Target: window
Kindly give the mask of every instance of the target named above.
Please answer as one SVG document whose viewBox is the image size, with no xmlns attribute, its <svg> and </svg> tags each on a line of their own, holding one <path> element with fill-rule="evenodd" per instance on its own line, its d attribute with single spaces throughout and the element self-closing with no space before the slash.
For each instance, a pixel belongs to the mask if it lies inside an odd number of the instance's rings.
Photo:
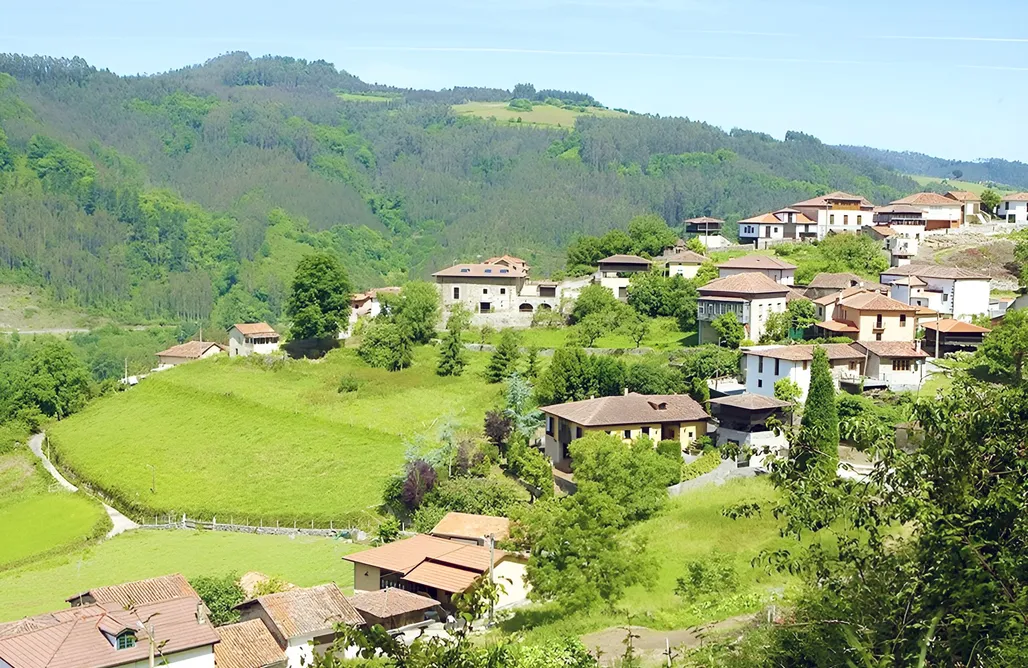
<svg viewBox="0 0 1028 668">
<path fill-rule="evenodd" d="M 881 314 L 877 314 L 875 327 L 879 329 L 883 327 L 883 315 Z"/>
<path fill-rule="evenodd" d="M 489 294 L 489 292 L 488 288 L 483 288 L 482 294 L 485 295 Z"/>
<path fill-rule="evenodd" d="M 547 435 L 554 436 L 554 417 L 548 415 L 546 419 L 546 431 Z"/>
<path fill-rule="evenodd" d="M 802 364 L 802 368 L 803 370 L 807 370 L 808 368 L 808 361 L 806 360 L 804 360 Z"/>
<path fill-rule="evenodd" d="M 645 426 L 641 428 L 641 430 L 642 434 L 648 436 L 650 432 L 650 428 L 647 426 Z"/>
<path fill-rule="evenodd" d="M 582 438 L 583 434 L 583 430 L 580 426 L 576 426 L 576 438 Z"/>
<path fill-rule="evenodd" d="M 780 360 L 776 358 L 775 360 L 774 369 L 774 375 L 777 376 L 780 374 Z"/>
<path fill-rule="evenodd" d="M 757 387 L 760 388 L 764 387 L 763 386 L 763 381 L 762 379 L 758 379 L 757 383 Z"/>
<path fill-rule="evenodd" d="M 764 358 L 762 357 L 758 357 L 758 373 L 763 373 L 764 362 Z"/>
<path fill-rule="evenodd" d="M 856 217 L 856 223 L 857 225 L 861 225 L 862 223 L 862 216 L 858 214 Z"/>
<path fill-rule="evenodd" d="M 458 287 L 454 287 L 453 290 L 453 299 L 458 300 L 456 299 L 460 299 L 460 288 Z"/>
<path fill-rule="evenodd" d="M 882 333 L 880 332 L 878 333 L 876 333 L 875 338 L 876 341 L 881 341 L 882 339 Z"/>
<path fill-rule="evenodd" d="M 116 649 L 121 650 L 132 648 L 136 646 L 136 638 L 133 632 L 126 631 L 116 637 Z"/>
<path fill-rule="evenodd" d="M 505 295 L 506 293 L 506 288 L 500 288 L 500 295 Z"/>
<path fill-rule="evenodd" d="M 830 214 L 829 217 L 829 224 L 834 225 L 835 223 L 835 216 L 834 214 Z"/>
<path fill-rule="evenodd" d="M 905 327 L 906 325 L 906 321 L 907 319 L 906 314 L 900 314 L 899 318 L 899 322 L 901 327 Z"/>
<path fill-rule="evenodd" d="M 626 439 L 630 439 L 631 437 L 631 429 L 627 429 L 623 431 L 623 438 Z"/>
<path fill-rule="evenodd" d="M 467 268 L 461 268 L 460 271 L 462 273 L 469 273 L 471 269 Z"/>
<path fill-rule="evenodd" d="M 892 359 L 892 371 L 910 371 L 911 363 L 909 359 Z"/>
<path fill-rule="evenodd" d="M 843 225 L 848 225 L 849 223 L 849 216 L 844 214 L 843 217 Z"/>
<path fill-rule="evenodd" d="M 943 303 L 948 302 L 949 298 L 949 294 L 947 293 L 943 293 L 942 298 Z"/>
<path fill-rule="evenodd" d="M 850 361 L 849 364 L 849 370 L 854 371 L 858 370 L 857 369 L 857 362 L 855 361 Z"/>
</svg>

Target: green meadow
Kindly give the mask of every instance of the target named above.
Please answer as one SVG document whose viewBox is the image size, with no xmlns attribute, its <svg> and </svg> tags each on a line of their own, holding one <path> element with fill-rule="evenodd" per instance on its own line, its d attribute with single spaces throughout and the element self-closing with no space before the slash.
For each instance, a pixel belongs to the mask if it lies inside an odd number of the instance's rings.
<svg viewBox="0 0 1028 668">
<path fill-rule="evenodd" d="M 682 332 L 678 330 L 677 324 L 673 318 L 657 318 L 651 320 L 650 330 L 640 346 L 661 350 L 672 350 L 697 344 L 697 332 Z M 546 349 L 557 349 L 567 344 L 568 336 L 575 330 L 566 327 L 558 328 L 535 327 L 528 329 L 518 330 L 522 347 L 533 346 Z M 597 339 L 593 347 L 615 349 L 636 349 L 636 343 L 626 335 L 616 332 L 612 332 Z M 501 336 L 500 332 L 487 332 L 484 341 L 480 330 L 469 330 L 464 332 L 463 337 L 466 342 L 477 343 L 497 344 Z"/>
<path fill-rule="evenodd" d="M 431 347 L 417 348 L 413 367 L 396 373 L 366 367 L 351 349 L 338 349 L 319 361 L 298 360 L 269 364 L 267 358 L 212 358 L 153 374 L 132 390 L 102 398 L 78 414 L 53 426 L 50 434 L 60 466 L 112 497 L 119 508 L 139 517 L 170 513 L 231 521 L 299 523 L 360 522 L 374 513 L 387 479 L 399 470 L 407 443 L 420 435 L 435 436 L 445 427 L 480 431 L 484 414 L 498 400 L 499 386 L 487 384 L 481 375 L 489 355 L 469 354 L 469 370 L 460 378 L 442 378 L 435 374 L 437 351 Z M 361 384 L 356 392 L 338 393 L 341 378 L 354 377 Z"/>
<path fill-rule="evenodd" d="M 100 504 L 83 494 L 64 491 L 41 469 L 27 449 L 20 448 L 0 456 L 0 570 L 37 558 L 41 555 L 73 549 L 103 535 L 108 529 L 109 521 Z"/>
<path fill-rule="evenodd" d="M 570 128 L 574 127 L 576 119 L 581 116 L 591 116 L 606 117 L 627 116 L 622 112 L 589 106 L 584 112 L 545 104 L 533 104 L 532 111 L 517 111 L 509 109 L 507 102 L 471 102 L 452 106 L 454 112 L 461 115 L 469 115 L 484 118 L 493 118 L 501 122 L 511 122 L 520 119 L 522 123 L 535 125 Z"/>
<path fill-rule="evenodd" d="M 65 598 L 88 589 L 180 572 L 187 577 L 257 571 L 303 587 L 332 581 L 345 589 L 352 587 L 353 567 L 341 557 L 364 547 L 332 539 L 300 536 L 296 537 L 196 531 L 156 531 L 137 530 L 116 537 L 93 547 L 38 562 L 18 569 L 0 573 L 0 622 L 66 607 Z"/>
</svg>

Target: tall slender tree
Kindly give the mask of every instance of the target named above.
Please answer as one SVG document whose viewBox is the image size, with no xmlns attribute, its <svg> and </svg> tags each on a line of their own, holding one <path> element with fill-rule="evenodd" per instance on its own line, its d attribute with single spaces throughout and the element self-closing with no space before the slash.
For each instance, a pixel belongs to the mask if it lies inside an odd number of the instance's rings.
<svg viewBox="0 0 1028 668">
<path fill-rule="evenodd" d="M 801 450 L 797 457 L 810 470 L 820 470 L 829 475 L 834 475 L 838 466 L 839 422 L 834 383 L 831 373 L 831 369 L 826 352 L 821 346 L 816 346 L 813 353 L 809 388 L 804 408 L 799 439 Z"/>
</svg>

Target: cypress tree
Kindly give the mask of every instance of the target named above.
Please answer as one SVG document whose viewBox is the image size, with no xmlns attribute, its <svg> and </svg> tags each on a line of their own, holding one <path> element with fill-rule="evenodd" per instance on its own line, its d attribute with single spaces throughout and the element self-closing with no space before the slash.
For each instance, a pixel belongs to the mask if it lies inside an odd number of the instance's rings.
<svg viewBox="0 0 1028 668">
<path fill-rule="evenodd" d="M 530 346 L 527 351 L 525 377 L 533 381 L 538 375 L 538 346 Z"/>
<path fill-rule="evenodd" d="M 802 447 L 799 459 L 806 459 L 808 470 L 815 467 L 834 476 L 838 466 L 839 420 L 835 392 L 835 388 L 827 355 L 821 346 L 814 347 L 809 388 L 801 423 L 800 439 Z"/>
<path fill-rule="evenodd" d="M 520 356 L 518 336 L 513 330 L 505 330 L 502 335 L 498 345 L 489 362 L 485 372 L 486 379 L 492 383 L 501 382 L 517 371 L 517 364 Z"/>
<path fill-rule="evenodd" d="M 465 352 L 461 337 L 461 331 L 457 328 L 450 328 L 443 340 L 436 372 L 441 376 L 461 376 L 466 366 Z"/>
</svg>

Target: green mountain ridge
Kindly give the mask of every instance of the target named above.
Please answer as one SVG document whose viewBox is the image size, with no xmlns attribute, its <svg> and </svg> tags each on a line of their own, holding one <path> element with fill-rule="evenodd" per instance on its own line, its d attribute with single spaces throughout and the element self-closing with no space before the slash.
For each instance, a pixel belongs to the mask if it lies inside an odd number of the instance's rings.
<svg viewBox="0 0 1028 668">
<path fill-rule="evenodd" d="M 725 131 L 703 122 L 635 114 L 610 118 L 580 117 L 574 130 L 523 126 L 454 114 L 452 103 L 511 99 L 512 92 L 485 88 L 456 88 L 440 91 L 405 90 L 366 82 L 325 62 L 232 53 L 199 65 L 152 76 L 122 77 L 75 60 L 0 54 L 0 281 L 45 286 L 56 300 L 127 321 L 207 321 L 219 325 L 253 317 L 278 321 L 295 262 L 315 248 L 337 253 L 359 286 L 370 287 L 425 276 L 444 264 L 508 252 L 526 257 L 541 274 L 561 269 L 565 247 L 577 237 L 624 226 L 633 215 L 655 211 L 676 228 L 687 217 L 710 214 L 732 221 L 832 190 L 848 190 L 881 203 L 920 189 L 914 181 L 874 162 L 826 145 L 810 135 L 790 131 L 783 141 L 745 130 Z M 566 94 L 575 105 L 593 100 L 585 94 L 544 91 L 547 96 Z M 380 93 L 385 100 L 370 104 L 352 93 Z"/>
</svg>

